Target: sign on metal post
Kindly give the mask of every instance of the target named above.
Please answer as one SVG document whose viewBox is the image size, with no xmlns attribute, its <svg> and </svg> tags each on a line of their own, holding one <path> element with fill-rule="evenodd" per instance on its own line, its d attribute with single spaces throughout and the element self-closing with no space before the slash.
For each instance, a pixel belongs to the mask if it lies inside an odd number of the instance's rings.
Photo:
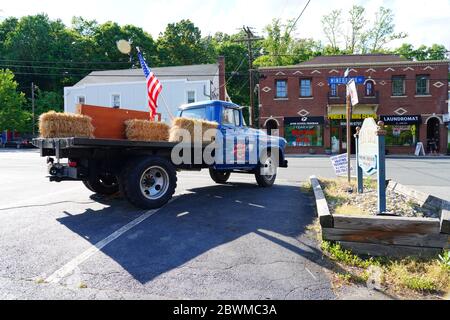
<svg viewBox="0 0 450 320">
<path fill-rule="evenodd" d="M 351 102 L 352 106 L 359 104 L 359 100 L 356 86 L 355 82 L 352 78 L 347 85 L 348 94 L 351 98 Z"/>
<path fill-rule="evenodd" d="M 347 154 L 340 154 L 342 155 L 335 156 L 330 158 L 331 161 L 336 175 L 339 176 L 346 176 L 348 173 L 348 167 Z"/>
<path fill-rule="evenodd" d="M 373 118 L 367 118 L 364 122 L 362 127 L 358 135 L 358 155 L 357 153 L 358 160 L 358 164 L 364 174 L 369 176 L 377 174 L 378 186 L 378 212 L 381 214 L 386 212 L 386 186 L 385 163 L 385 132 L 383 128 L 384 123 L 380 122 L 378 126 Z"/>
<path fill-rule="evenodd" d="M 328 80 L 328 84 L 331 85 L 335 85 L 333 84 L 340 85 L 347 85 L 351 79 L 352 80 L 356 82 L 354 83 L 358 85 L 364 84 L 365 80 L 365 77 L 363 76 L 349 77 L 343 76 L 345 77 L 329 77 Z"/>
</svg>

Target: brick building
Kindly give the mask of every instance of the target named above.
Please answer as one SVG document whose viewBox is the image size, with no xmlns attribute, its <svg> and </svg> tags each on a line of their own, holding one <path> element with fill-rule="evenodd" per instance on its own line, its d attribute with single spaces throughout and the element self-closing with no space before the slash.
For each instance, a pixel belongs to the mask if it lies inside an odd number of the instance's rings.
<svg viewBox="0 0 450 320">
<path fill-rule="evenodd" d="M 346 120 L 345 103 L 346 88 L 343 76 L 346 69 L 350 68 L 350 76 L 356 80 L 360 103 L 353 108 L 352 124 L 352 134 L 365 118 L 372 117 L 385 122 L 387 131 L 386 142 L 388 152 L 392 154 L 414 154 L 417 143 L 422 142 L 429 153 L 433 149 L 440 153 L 446 153 L 448 139 L 446 117 L 448 113 L 448 83 L 449 61 L 410 61 L 395 55 L 363 55 L 321 56 L 295 66 L 260 68 L 260 126 L 269 130 L 279 129 L 280 134 L 288 140 L 288 152 L 297 153 L 341 153 L 346 151 Z"/>
</svg>

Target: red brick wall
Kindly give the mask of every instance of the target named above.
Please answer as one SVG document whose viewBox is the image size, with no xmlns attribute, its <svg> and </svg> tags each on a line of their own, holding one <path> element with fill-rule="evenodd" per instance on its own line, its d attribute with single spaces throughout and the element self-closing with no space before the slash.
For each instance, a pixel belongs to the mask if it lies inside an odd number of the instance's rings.
<svg viewBox="0 0 450 320">
<path fill-rule="evenodd" d="M 419 139 L 426 147 L 426 137 L 427 133 L 426 122 L 432 114 L 441 115 L 448 112 L 448 63 L 442 62 L 412 62 L 408 63 L 394 63 L 371 66 L 367 65 L 355 66 L 349 76 L 365 75 L 366 79 L 371 78 L 375 81 L 375 92 L 379 91 L 379 104 L 377 115 L 396 115 L 395 111 L 401 107 L 407 111 L 405 115 L 422 115 L 423 124 L 419 127 L 420 135 Z M 299 117 L 298 112 L 302 110 L 309 112 L 308 116 L 322 116 L 327 117 L 328 96 L 329 92 L 328 78 L 332 76 L 342 76 L 346 68 L 342 67 L 292 66 L 281 68 L 259 69 L 262 76 L 260 83 L 261 97 L 260 124 L 262 128 L 269 117 L 275 117 L 280 124 L 280 135 L 284 135 L 283 124 L 283 117 Z M 422 97 L 416 95 L 416 75 L 426 75 L 430 75 L 430 96 Z M 392 76 L 406 76 L 406 97 L 392 97 Z M 300 78 L 312 78 L 312 98 L 300 98 Z M 288 80 L 288 99 L 275 99 L 276 90 L 275 82 L 277 80 Z M 440 147 L 442 153 L 447 149 L 447 128 L 441 124 Z M 330 147 L 330 132 L 329 125 L 325 124 L 324 147 Z M 410 153 L 413 148 L 391 147 L 393 152 Z M 358 92 L 360 97 L 364 97 L 364 85 L 358 85 Z M 344 86 L 339 86 L 339 94 L 343 94 Z"/>
</svg>

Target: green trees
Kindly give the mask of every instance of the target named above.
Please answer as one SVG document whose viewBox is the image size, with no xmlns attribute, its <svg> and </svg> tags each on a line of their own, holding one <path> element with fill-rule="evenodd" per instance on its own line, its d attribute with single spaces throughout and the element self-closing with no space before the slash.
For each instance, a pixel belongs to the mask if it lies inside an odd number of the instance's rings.
<svg viewBox="0 0 450 320">
<path fill-rule="evenodd" d="M 204 63 L 207 60 L 206 51 L 202 44 L 201 31 L 189 20 L 182 20 L 179 22 L 169 24 L 165 30 L 160 36 L 157 43 L 159 58 L 162 66 L 170 66 L 196 64 Z"/>
<path fill-rule="evenodd" d="M 23 109 L 26 101 L 24 94 L 17 91 L 18 84 L 14 79 L 13 73 L 9 70 L 0 69 L 0 130 L 30 131 L 31 127 L 30 114 Z"/>
<path fill-rule="evenodd" d="M 266 26 L 265 30 L 264 39 L 262 42 L 262 51 L 265 53 L 255 60 L 255 65 L 260 67 L 265 66 L 276 66 L 293 65 L 310 59 L 315 56 L 320 55 L 322 48 L 320 43 L 311 39 L 295 39 L 292 35 L 296 29 L 293 25 L 294 21 L 289 20 L 284 24 L 278 19 L 274 19 L 270 25 Z"/>
<path fill-rule="evenodd" d="M 30 109 L 30 89 L 32 81 L 41 89 L 36 92 L 36 115 L 49 109 L 61 110 L 63 103 L 63 87 L 73 85 L 94 70 L 126 69 L 139 66 L 136 56 L 136 45 L 141 48 L 151 67 L 197 64 L 215 63 L 219 55 L 226 56 L 226 83 L 228 92 L 234 102 L 244 105 L 249 105 L 249 87 L 248 54 L 246 44 L 237 40 L 246 38 L 242 31 L 231 35 L 219 32 L 214 35 L 202 36 L 201 31 L 189 20 L 183 20 L 169 24 L 163 32 L 155 39 L 141 28 L 131 25 L 122 26 L 114 22 L 99 23 L 94 20 L 87 20 L 81 17 L 74 17 L 70 26 L 66 26 L 59 20 L 53 20 L 44 14 L 19 18 L 7 18 L 0 22 L 0 69 L 7 68 L 14 73 L 15 79 L 28 98 L 7 112 L 19 111 L 14 127 L 21 125 Z M 409 59 L 420 60 L 439 60 L 445 58 L 446 49 L 443 45 L 422 46 L 415 48 L 408 43 L 395 50 L 388 48 L 392 40 L 404 38 L 405 34 L 395 32 L 394 14 L 388 9 L 382 7 L 375 13 L 368 12 L 364 7 L 354 5 L 345 17 L 340 9 L 332 11 L 323 17 L 322 23 L 327 42 L 322 43 L 313 39 L 296 39 L 292 21 L 275 19 L 263 30 L 264 39 L 253 43 L 254 67 L 284 65 L 295 65 L 319 55 L 385 52 L 397 53 Z M 131 59 L 117 50 L 116 42 L 122 39 L 129 40 L 132 44 Z M 31 121 L 26 127 L 31 131 Z"/>
<path fill-rule="evenodd" d="M 361 54 L 382 52 L 386 50 L 386 46 L 394 40 L 406 38 L 407 34 L 402 32 L 398 33 L 395 32 L 394 13 L 389 9 L 382 7 L 378 9 L 372 22 L 366 19 L 366 8 L 354 4 L 348 14 L 347 20 L 343 18 L 342 10 L 334 10 L 322 17 L 322 23 L 323 31 L 328 40 L 331 52 L 335 54 L 341 53 L 352 54 L 363 53 Z"/>
<path fill-rule="evenodd" d="M 407 59 L 419 61 L 428 60 L 442 60 L 446 59 L 446 53 L 447 49 L 442 45 L 434 44 L 429 47 L 423 45 L 415 49 L 413 45 L 404 43 L 402 46 L 395 50 L 395 54 L 396 53 Z"/>
</svg>

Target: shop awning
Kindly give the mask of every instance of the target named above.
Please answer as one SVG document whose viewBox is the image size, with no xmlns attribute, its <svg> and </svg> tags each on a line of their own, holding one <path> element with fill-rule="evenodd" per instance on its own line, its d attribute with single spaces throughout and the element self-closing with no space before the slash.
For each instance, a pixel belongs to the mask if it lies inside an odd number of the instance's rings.
<svg viewBox="0 0 450 320">
<path fill-rule="evenodd" d="M 361 115 L 361 119 L 372 117 L 376 118 L 377 116 L 378 105 L 358 105 L 353 107 L 353 112 L 352 112 L 354 116 L 359 115 Z M 328 118 L 331 119 L 345 119 L 346 117 L 346 106 L 344 105 L 333 105 L 328 107 Z"/>
</svg>

